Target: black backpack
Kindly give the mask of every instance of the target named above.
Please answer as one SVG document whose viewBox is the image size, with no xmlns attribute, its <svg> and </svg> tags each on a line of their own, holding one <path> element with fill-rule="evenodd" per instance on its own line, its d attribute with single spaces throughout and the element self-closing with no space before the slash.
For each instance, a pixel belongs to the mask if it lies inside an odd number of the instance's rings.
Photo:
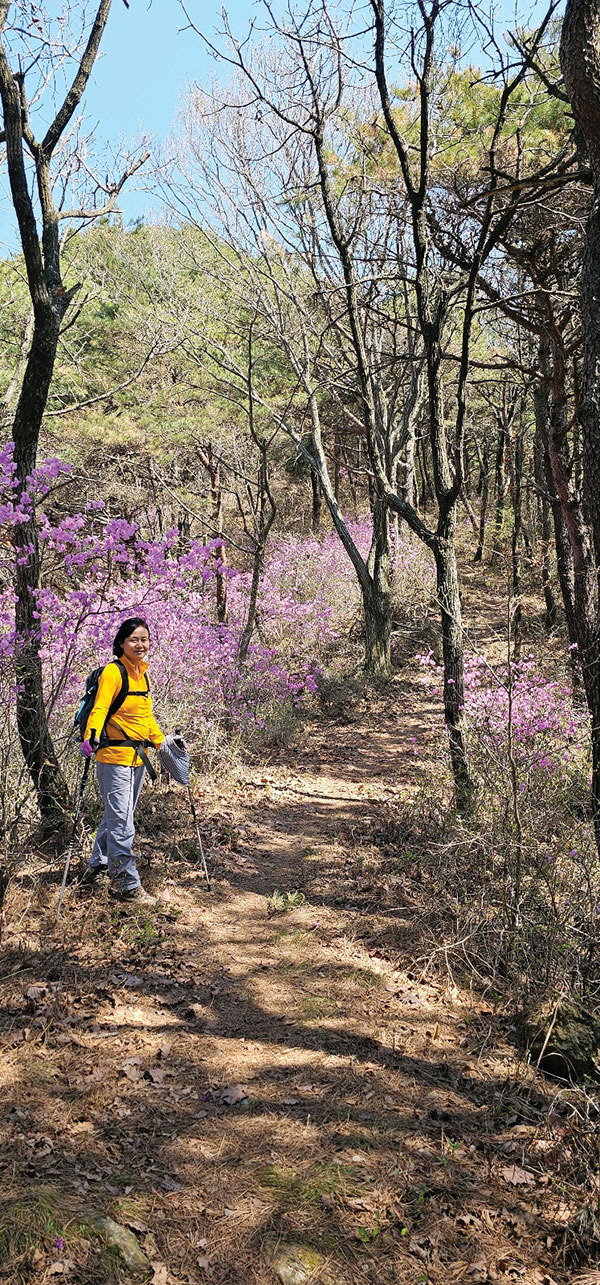
<svg viewBox="0 0 600 1285">
<path fill-rule="evenodd" d="M 87 678 L 84 692 L 74 718 L 74 731 L 77 738 L 81 743 L 85 738 L 85 731 L 90 714 L 96 699 L 100 677 L 104 670 L 105 666 L 99 666 L 90 673 Z M 94 729 L 98 743 L 102 742 L 107 724 L 122 705 L 129 693 L 129 677 L 125 665 L 119 660 L 109 661 L 118 667 L 121 678 L 121 687 L 111 704 L 104 724 L 101 729 Z M 133 694 L 146 695 L 150 688 L 147 675 L 145 674 L 146 692 Z"/>
</svg>

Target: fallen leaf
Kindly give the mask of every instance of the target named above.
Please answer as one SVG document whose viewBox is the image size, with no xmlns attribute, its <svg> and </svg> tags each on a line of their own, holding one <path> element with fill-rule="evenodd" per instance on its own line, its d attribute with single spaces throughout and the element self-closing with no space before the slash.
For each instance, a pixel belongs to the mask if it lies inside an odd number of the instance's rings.
<svg viewBox="0 0 600 1285">
<path fill-rule="evenodd" d="M 534 1185 L 536 1181 L 536 1175 L 530 1171 L 525 1170 L 516 1165 L 502 1168 L 500 1171 L 501 1176 L 505 1181 L 517 1186 L 524 1185 Z"/>
<path fill-rule="evenodd" d="M 482 1224 L 480 1219 L 470 1213 L 464 1213 L 456 1217 L 456 1225 L 458 1230 L 462 1232 L 472 1232 L 482 1228 Z"/>
<path fill-rule="evenodd" d="M 125 1076 L 132 1081 L 135 1082 L 139 1081 L 142 1077 L 143 1073 L 140 1064 L 140 1058 L 132 1057 L 125 1060 L 120 1069 Z"/>
<path fill-rule="evenodd" d="M 166 1266 L 160 1262 L 152 1261 L 151 1266 L 153 1270 L 152 1285 L 168 1285 L 168 1271 Z"/>
<path fill-rule="evenodd" d="M 467 1274 L 471 1285 L 483 1285 L 490 1280 L 486 1259 L 482 1257 L 475 1260 L 468 1269 Z"/>
<path fill-rule="evenodd" d="M 154 1085 L 161 1086 L 163 1085 L 165 1077 L 168 1073 L 166 1070 L 154 1067 L 149 1067 L 144 1073 L 144 1077 L 150 1080 Z"/>
<path fill-rule="evenodd" d="M 135 1218 L 132 1217 L 125 1220 L 125 1225 L 130 1229 L 139 1233 L 144 1234 L 148 1232 L 149 1228 L 147 1224 Z M 126 1190 L 131 1190 L 131 1188 Z"/>
<path fill-rule="evenodd" d="M 248 1097 L 248 1088 L 242 1084 L 235 1084 L 226 1087 L 220 1095 L 219 1100 L 221 1104 L 229 1106 L 235 1105 Z"/>
<path fill-rule="evenodd" d="M 83 1083 L 88 1085 L 90 1087 L 102 1080 L 104 1075 L 102 1068 L 97 1066 L 97 1067 L 90 1068 L 85 1072 L 85 1076 Z"/>
<path fill-rule="evenodd" d="M 158 1180 L 158 1184 L 164 1191 L 176 1193 L 183 1190 L 183 1185 L 170 1178 L 168 1175 L 165 1175 Z"/>
<path fill-rule="evenodd" d="M 184 1015 L 189 1021 L 197 1020 L 201 1021 L 206 1020 L 207 1012 L 206 1008 L 202 1005 L 198 1003 L 192 1003 L 187 1008 Z"/>
<path fill-rule="evenodd" d="M 48 993 L 48 986 L 42 983 L 30 985 L 25 991 L 25 997 L 33 1002 L 37 1002 Z"/>
</svg>

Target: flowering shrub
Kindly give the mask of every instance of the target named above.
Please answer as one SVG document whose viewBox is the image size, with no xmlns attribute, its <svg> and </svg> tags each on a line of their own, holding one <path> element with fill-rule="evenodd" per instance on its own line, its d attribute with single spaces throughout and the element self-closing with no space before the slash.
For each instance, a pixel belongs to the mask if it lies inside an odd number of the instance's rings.
<svg viewBox="0 0 600 1285">
<path fill-rule="evenodd" d="M 587 749 L 587 718 L 583 711 L 574 707 L 571 688 L 562 681 L 544 675 L 533 658 L 527 658 L 514 666 L 512 680 L 512 733 L 515 759 L 523 774 L 523 789 L 532 777 L 552 779 L 555 787 L 557 779 L 569 772 L 575 755 L 579 758 Z M 509 729 L 509 684 L 506 669 L 492 675 L 483 657 L 468 657 L 465 674 L 465 706 L 470 722 L 491 758 L 497 758 L 507 752 Z"/>
<path fill-rule="evenodd" d="M 589 812 L 589 726 L 586 711 L 575 704 L 570 687 L 559 677 L 546 675 L 531 656 L 514 665 L 491 665 L 483 655 L 468 655 L 465 664 L 465 702 L 471 757 L 481 790 L 472 817 L 455 822 L 451 808 L 439 819 L 437 851 L 441 886 L 452 891 L 457 938 L 477 940 L 478 962 L 486 958 L 493 972 L 508 951 L 513 988 L 525 978 L 527 986 L 555 990 L 576 988 L 583 994 L 592 984 L 596 992 L 595 940 L 600 894 L 596 845 Z M 428 780 L 415 811 L 426 818 L 443 789 L 437 762 L 434 779 Z M 422 681 L 440 690 L 442 673 L 431 652 L 419 658 L 425 670 Z M 437 844 L 427 835 L 426 853 L 435 853 Z"/>
<path fill-rule="evenodd" d="M 310 688 L 314 688 L 314 677 L 322 667 L 331 644 L 347 634 L 361 607 L 358 582 L 337 534 L 331 533 L 319 538 L 312 536 L 290 536 L 273 538 L 270 543 L 259 592 L 257 624 L 260 634 L 291 667 L 311 675 Z M 241 572 L 230 585 L 229 602 L 232 618 L 241 621 L 245 614 L 251 576 Z M 366 522 L 350 524 L 353 538 L 368 549 L 370 540 L 370 524 Z"/>
<path fill-rule="evenodd" d="M 471 654 L 465 658 L 465 707 L 474 753 L 486 775 L 509 777 L 509 738 L 512 728 L 512 748 L 522 795 L 533 789 L 538 793 L 548 787 L 553 794 L 561 782 L 571 781 L 573 769 L 580 770 L 588 752 L 588 721 L 585 712 L 574 705 L 571 688 L 562 681 L 545 675 L 531 656 L 513 665 L 510 679 L 506 666 L 491 666 L 484 656 Z M 441 688 L 441 671 L 431 652 L 418 658 L 431 673 L 435 684 Z"/>
<path fill-rule="evenodd" d="M 153 645 L 151 677 L 157 715 L 166 727 L 182 726 L 192 743 L 213 746 L 233 731 L 242 735 L 266 733 L 316 689 L 317 678 L 336 643 L 346 636 L 362 610 L 357 578 L 336 534 L 308 538 L 280 537 L 270 543 L 260 587 L 255 633 L 244 666 L 238 663 L 238 647 L 247 612 L 251 573 L 227 568 L 229 623 L 215 622 L 213 579 L 222 566 L 219 541 L 193 542 L 185 553 L 178 552 L 177 531 L 168 531 L 159 541 L 145 539 L 136 522 L 105 516 L 102 500 L 88 501 L 81 512 L 55 518 L 54 484 L 68 476 L 69 467 L 54 458 L 39 466 L 23 488 L 19 487 L 10 443 L 0 454 L 0 557 L 5 587 L 0 589 L 0 712 L 5 744 L 15 743 L 13 661 L 15 646 L 12 531 L 37 511 L 41 580 L 35 603 L 50 725 L 59 752 L 68 744 L 73 713 L 86 673 L 111 654 L 112 639 L 122 618 L 140 613 L 149 619 Z M 400 542 L 394 552 L 399 596 L 421 584 L 423 568 L 415 564 L 414 550 Z M 349 524 L 353 536 L 365 557 L 371 541 L 370 519 Z M 32 551 L 24 546 L 18 556 L 25 561 Z"/>
<path fill-rule="evenodd" d="M 42 582 L 35 598 L 50 724 L 58 746 L 68 741 L 73 713 L 86 672 L 104 658 L 110 659 L 112 639 L 121 620 L 136 613 L 149 618 L 155 651 L 152 663 L 152 682 L 158 716 L 167 726 L 181 725 L 192 741 L 205 740 L 214 727 L 254 732 L 265 729 L 274 708 L 296 705 L 315 684 L 308 661 L 296 656 L 293 669 L 279 658 L 274 648 L 257 637 L 251 644 L 245 666 L 238 666 L 237 653 L 246 605 L 244 592 L 237 593 L 237 609 L 229 626 L 214 623 L 211 583 L 222 566 L 218 556 L 218 542 L 193 542 L 185 554 L 176 553 L 177 531 L 168 531 L 161 541 L 146 541 L 135 522 L 104 517 L 102 501 L 93 501 L 80 513 L 52 522 L 46 512 L 38 520 Z M 0 456 L 1 565 L 10 584 L 12 558 L 11 529 L 29 519 L 34 505 L 47 495 L 54 478 L 69 471 L 56 460 L 41 466 L 22 491 L 17 484 L 10 446 Z M 15 625 L 13 589 L 6 586 L 0 590 L 0 710 L 5 744 L 13 735 Z M 24 547 L 19 557 L 26 560 L 30 551 Z"/>
</svg>

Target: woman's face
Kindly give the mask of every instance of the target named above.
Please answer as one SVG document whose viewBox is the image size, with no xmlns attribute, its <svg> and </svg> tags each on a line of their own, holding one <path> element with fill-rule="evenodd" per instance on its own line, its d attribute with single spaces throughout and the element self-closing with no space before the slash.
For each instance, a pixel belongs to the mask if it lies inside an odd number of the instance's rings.
<svg viewBox="0 0 600 1285">
<path fill-rule="evenodd" d="M 143 626 L 138 626 L 130 636 L 123 641 L 122 646 L 123 654 L 128 660 L 134 664 L 147 659 L 150 641 L 147 629 Z"/>
</svg>

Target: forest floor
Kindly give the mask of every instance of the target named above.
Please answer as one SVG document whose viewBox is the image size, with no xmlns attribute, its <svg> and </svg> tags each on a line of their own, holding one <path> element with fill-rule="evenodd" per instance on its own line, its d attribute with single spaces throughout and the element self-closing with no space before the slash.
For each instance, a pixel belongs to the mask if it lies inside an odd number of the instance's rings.
<svg viewBox="0 0 600 1285">
<path fill-rule="evenodd" d="M 568 1267 L 565 1230 L 584 1193 L 585 1174 L 578 1174 L 570 1095 L 529 1068 L 516 1047 L 515 1022 L 501 993 L 444 944 L 445 927 L 428 897 L 428 873 L 414 865 L 410 832 L 397 829 L 418 790 L 437 778 L 441 719 L 406 645 L 406 659 L 391 684 L 306 721 L 291 745 L 270 753 L 269 761 L 195 787 L 214 887 L 205 888 L 185 793 L 165 786 L 146 792 L 140 814 L 142 876 L 159 898 L 158 912 L 126 911 L 109 902 L 104 887 L 84 896 L 72 885 L 56 927 L 57 865 L 26 863 L 7 896 L 0 968 L 0 1170 L 0 1280 L 35 1283 L 63 1279 L 76 1285 L 142 1280 L 179 1285 L 305 1285 L 443 1285 L 447 1282 L 547 1285 L 600 1278 Z M 478 633 L 494 629 L 495 597 L 478 582 Z M 127 1248 L 117 1251 L 112 1228 L 95 1220 L 108 1216 L 128 1232 Z M 150 1267 L 137 1275 L 120 1254 L 145 1253 Z"/>
</svg>

